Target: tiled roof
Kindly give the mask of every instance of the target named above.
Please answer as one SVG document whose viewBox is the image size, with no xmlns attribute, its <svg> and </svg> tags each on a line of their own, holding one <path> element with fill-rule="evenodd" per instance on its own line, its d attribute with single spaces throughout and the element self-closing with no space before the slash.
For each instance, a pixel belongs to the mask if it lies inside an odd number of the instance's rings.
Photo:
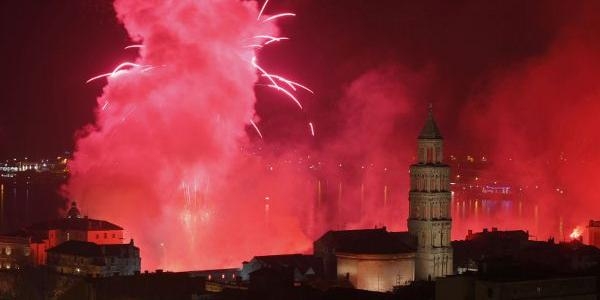
<svg viewBox="0 0 600 300">
<path fill-rule="evenodd" d="M 420 139 L 442 139 L 442 137 L 433 117 L 431 110 L 430 109 L 429 114 L 427 120 L 418 137 Z"/>
<path fill-rule="evenodd" d="M 286 254 L 284 255 L 254 256 L 254 260 L 257 260 L 271 268 L 292 267 L 297 269 L 304 274 L 310 269 L 312 268 L 314 272 L 319 273 L 321 272 L 322 260 L 312 255 L 292 254 Z"/>
<path fill-rule="evenodd" d="M 72 240 L 63 243 L 55 247 L 48 249 L 47 252 L 50 253 L 64 254 L 85 257 L 124 257 L 128 255 L 128 249 L 131 247 L 138 249 L 131 244 L 106 244 L 100 245 L 90 242 Z"/>
<path fill-rule="evenodd" d="M 31 230 L 51 230 L 55 229 L 66 230 L 95 231 L 114 230 L 123 230 L 123 228 L 107 221 L 87 218 L 62 218 L 38 223 L 31 226 L 26 229 Z"/>
<path fill-rule="evenodd" d="M 330 248 L 334 248 L 336 252 L 341 252 L 367 254 L 386 254 L 409 253 L 416 251 L 416 239 L 407 232 L 389 232 L 384 228 L 376 229 L 349 230 L 339 231 L 329 231 L 318 240 L 317 243 L 321 242 L 327 244 Z"/>
</svg>

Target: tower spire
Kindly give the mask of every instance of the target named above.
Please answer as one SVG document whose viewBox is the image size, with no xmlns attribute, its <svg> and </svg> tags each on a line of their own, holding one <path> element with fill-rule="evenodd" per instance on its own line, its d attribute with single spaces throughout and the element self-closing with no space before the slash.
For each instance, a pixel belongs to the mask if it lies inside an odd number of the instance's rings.
<svg viewBox="0 0 600 300">
<path fill-rule="evenodd" d="M 432 103 L 429 103 L 428 114 L 428 116 L 424 125 L 418 137 L 418 139 L 443 139 L 443 138 L 438 128 L 433 116 L 432 107 Z"/>
</svg>

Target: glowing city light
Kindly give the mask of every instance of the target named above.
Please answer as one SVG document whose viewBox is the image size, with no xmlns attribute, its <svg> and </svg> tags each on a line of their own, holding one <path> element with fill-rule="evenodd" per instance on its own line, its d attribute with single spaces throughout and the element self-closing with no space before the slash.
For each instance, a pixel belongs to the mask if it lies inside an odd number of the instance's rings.
<svg viewBox="0 0 600 300">
<path fill-rule="evenodd" d="M 581 238 L 582 234 L 583 234 L 583 230 L 578 226 L 579 227 L 574 228 L 569 237 L 574 240 Z"/>
</svg>

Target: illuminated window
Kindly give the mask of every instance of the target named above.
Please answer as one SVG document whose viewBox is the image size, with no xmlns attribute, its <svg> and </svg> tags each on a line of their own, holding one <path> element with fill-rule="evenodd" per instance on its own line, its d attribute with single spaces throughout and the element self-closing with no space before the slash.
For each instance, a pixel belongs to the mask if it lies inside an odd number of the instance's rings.
<svg viewBox="0 0 600 300">
<path fill-rule="evenodd" d="M 221 278 L 224 279 L 225 279 L 225 274 L 222 274 Z"/>
<path fill-rule="evenodd" d="M 5 249 L 6 256 L 7 255 L 11 255 L 12 251 L 11 247 L 7 246 Z"/>
</svg>

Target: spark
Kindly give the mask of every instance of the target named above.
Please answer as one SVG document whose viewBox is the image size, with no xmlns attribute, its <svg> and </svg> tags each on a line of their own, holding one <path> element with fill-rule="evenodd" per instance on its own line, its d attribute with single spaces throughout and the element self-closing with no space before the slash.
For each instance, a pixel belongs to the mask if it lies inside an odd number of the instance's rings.
<svg viewBox="0 0 600 300">
<path fill-rule="evenodd" d="M 275 78 L 284 82 L 288 84 L 289 85 L 293 85 L 293 82 L 286 79 L 282 77 L 277 75 L 273 75 L 269 73 L 261 67 L 256 63 L 256 57 L 252 57 L 251 64 L 262 73 L 263 76 L 269 79 L 269 80 L 273 84 L 267 85 L 267 86 L 275 89 L 283 93 L 291 99 L 299 106 L 302 111 L 303 107 L 299 101 L 291 92 L 284 88 L 278 85 L 274 79 Z M 300 85 L 298 84 L 298 86 L 302 86 Z"/>
<path fill-rule="evenodd" d="M 271 81 L 273 85 L 278 86 L 276 82 L 274 80 L 272 76 L 256 63 L 256 57 L 253 57 L 251 61 L 251 64 L 258 70 L 266 77 Z"/>
<path fill-rule="evenodd" d="M 264 2 L 262 7 L 261 8 L 257 17 L 257 21 L 260 20 L 261 17 L 267 5 L 269 0 L 265 0 L 265 2 Z"/>
<path fill-rule="evenodd" d="M 105 77 L 111 76 L 113 74 L 111 73 L 103 73 L 105 74 L 98 75 L 87 80 L 86 83 L 86 84 L 98 79 Z"/>
<path fill-rule="evenodd" d="M 286 95 L 295 102 L 300 109 L 303 110 L 303 106 L 302 105 L 299 101 L 292 93 L 285 89 L 275 84 L 276 85 L 267 85 L 285 94 Z"/>
<path fill-rule="evenodd" d="M 278 37 L 267 35 L 256 35 L 258 36 L 254 36 L 254 38 L 259 39 L 264 39 L 268 40 L 263 44 L 268 45 L 272 43 L 277 42 L 284 40 L 289 40 L 289 38 L 287 37 Z"/>
<path fill-rule="evenodd" d="M 314 127 L 312 122 L 310 122 L 308 123 L 310 128 L 311 134 L 314 138 L 315 135 L 315 132 Z"/>
<path fill-rule="evenodd" d="M 86 84 L 98 79 L 105 77 L 112 77 L 117 75 L 120 71 L 124 71 L 124 68 L 128 67 L 135 68 L 139 67 L 143 67 L 144 66 L 134 63 L 129 62 L 125 62 L 120 64 L 110 73 L 105 73 L 91 78 L 86 81 Z"/>
<path fill-rule="evenodd" d="M 100 109 L 103 110 L 104 110 L 108 107 L 109 103 L 110 102 L 106 101 L 105 102 L 102 108 Z"/>
<path fill-rule="evenodd" d="M 263 138 L 263 136 L 258 127 L 254 121 L 250 120 L 250 123 L 254 128 L 257 133 L 262 140 Z"/>
<path fill-rule="evenodd" d="M 139 44 L 135 44 L 137 45 L 131 45 L 124 47 L 125 50 L 135 48 L 144 48 L 144 46 Z"/>
<path fill-rule="evenodd" d="M 296 16 L 296 14 L 292 13 L 281 13 L 268 17 L 267 19 L 263 20 L 263 22 L 267 22 L 283 17 L 291 16 L 292 17 Z"/>
<path fill-rule="evenodd" d="M 296 87 L 302 88 L 303 89 L 311 93 L 311 94 L 315 94 L 314 93 L 312 90 L 305 86 L 299 83 L 292 81 L 281 76 L 277 75 L 270 74 L 270 76 L 276 79 L 285 83 L 291 88 L 295 91 L 296 91 Z"/>
<path fill-rule="evenodd" d="M 289 40 L 289 38 L 285 37 L 275 37 L 275 38 L 268 40 L 270 41 L 265 42 L 265 45 L 268 45 L 272 43 L 277 42 L 284 40 Z"/>
</svg>

